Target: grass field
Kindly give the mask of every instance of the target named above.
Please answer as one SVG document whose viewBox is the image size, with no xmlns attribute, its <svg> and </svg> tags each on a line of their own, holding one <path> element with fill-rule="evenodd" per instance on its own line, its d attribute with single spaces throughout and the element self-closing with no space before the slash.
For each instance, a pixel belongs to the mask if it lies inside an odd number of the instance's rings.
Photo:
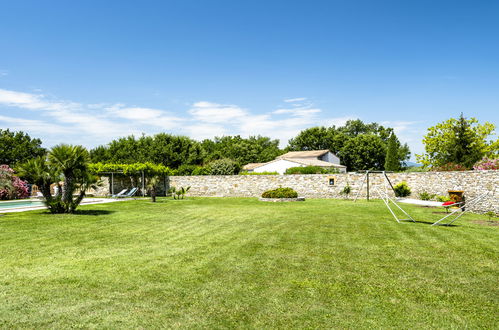
<svg viewBox="0 0 499 330">
<path fill-rule="evenodd" d="M 498 227 L 474 222 L 487 217 L 469 214 L 460 219 L 455 227 L 432 227 L 425 223 L 396 223 L 380 201 L 357 202 L 334 200 L 310 200 L 298 203 L 265 203 L 252 199 L 228 198 L 198 198 L 179 201 L 161 199 L 156 205 L 145 200 L 85 206 L 76 215 L 52 215 L 39 211 L 0 215 L 0 327 L 44 328 L 48 327 L 123 328 L 178 327 L 201 328 L 428 328 L 498 328 Z M 431 213 L 440 210 L 411 206 L 404 206 L 418 219 L 437 219 L 443 215 Z"/>
</svg>

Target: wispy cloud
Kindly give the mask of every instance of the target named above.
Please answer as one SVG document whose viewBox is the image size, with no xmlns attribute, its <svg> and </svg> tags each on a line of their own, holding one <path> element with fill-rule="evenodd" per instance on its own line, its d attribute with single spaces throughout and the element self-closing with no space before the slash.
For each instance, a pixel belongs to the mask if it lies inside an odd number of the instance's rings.
<svg viewBox="0 0 499 330">
<path fill-rule="evenodd" d="M 204 101 L 194 103 L 192 107 L 189 112 L 194 119 L 202 122 L 211 123 L 225 123 L 230 122 L 236 120 L 240 120 L 247 117 L 248 113 L 240 107 L 235 105 L 228 105 L 209 102 Z"/>
<path fill-rule="evenodd" d="M 27 119 L 18 118 L 14 117 L 0 115 L 0 122 L 3 122 L 9 124 L 9 128 L 16 130 L 20 130 L 24 131 L 28 130 L 40 134 L 44 134 L 53 132 L 57 134 L 60 133 L 68 133 L 72 130 L 63 126 L 39 120 Z"/>
<path fill-rule="evenodd" d="M 287 103 L 291 103 L 304 101 L 308 99 L 304 97 L 300 97 L 298 98 L 292 98 L 284 99 L 283 101 Z"/>
<path fill-rule="evenodd" d="M 273 112 L 275 114 L 292 115 L 290 116 L 306 117 L 315 114 L 320 113 L 322 109 L 314 109 L 298 108 L 295 108 L 291 109 L 279 109 Z"/>
<path fill-rule="evenodd" d="M 162 131 L 187 135 L 199 140 L 216 136 L 231 135 L 265 135 L 281 141 L 281 146 L 285 146 L 289 139 L 305 128 L 318 125 L 340 124 L 351 118 L 341 117 L 323 118 L 321 109 L 305 98 L 285 99 L 287 106 L 256 113 L 238 105 L 217 103 L 203 100 L 188 105 L 184 113 L 175 113 L 162 109 L 137 106 L 129 106 L 123 103 L 93 103 L 85 104 L 57 99 L 41 94 L 22 92 L 0 89 L 0 106 L 22 109 L 17 112 L 22 118 L 0 116 L 0 125 L 30 132 L 43 138 L 50 135 L 50 141 L 56 134 L 62 140 L 92 146 L 104 143 L 121 136 L 144 133 L 150 134 Z"/>
<path fill-rule="evenodd" d="M 4 70 L 0 70 L 0 77 L 5 76 L 9 75 L 8 74 L 8 71 Z"/>
</svg>

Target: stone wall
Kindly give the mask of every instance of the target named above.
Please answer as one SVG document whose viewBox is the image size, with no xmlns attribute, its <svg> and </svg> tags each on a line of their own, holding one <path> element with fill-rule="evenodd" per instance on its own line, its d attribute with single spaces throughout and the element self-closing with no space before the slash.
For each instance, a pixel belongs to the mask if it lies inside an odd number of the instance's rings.
<svg viewBox="0 0 499 330">
<path fill-rule="evenodd" d="M 340 193 L 348 183 L 351 187 L 350 199 L 355 197 L 359 191 L 359 198 L 366 198 L 366 184 L 360 189 L 366 174 L 350 173 L 329 175 L 325 174 L 311 175 L 253 175 L 225 176 L 178 176 L 170 177 L 169 185 L 179 187 L 192 186 L 189 195 L 194 196 L 233 197 L 260 197 L 263 192 L 267 190 L 281 187 L 290 187 L 296 190 L 300 196 L 307 198 L 343 198 Z M 406 181 L 412 191 L 411 197 L 416 198 L 420 192 L 425 192 L 448 196 L 448 190 L 463 190 L 468 200 L 488 191 L 488 196 L 472 210 L 479 212 L 494 211 L 499 215 L 499 171 L 463 171 L 461 172 L 429 172 L 391 173 L 387 174 L 394 185 L 402 181 Z M 382 173 L 372 173 L 369 175 L 370 181 L 370 198 L 380 198 L 375 188 L 385 192 L 385 181 Z M 334 178 L 334 185 L 329 184 L 329 178 Z"/>
<path fill-rule="evenodd" d="M 164 195 L 164 189 L 171 186 L 180 187 L 190 186 L 189 196 L 224 197 L 260 197 L 263 192 L 267 190 L 281 187 L 290 187 L 296 190 L 300 196 L 307 198 L 344 198 L 340 193 L 348 183 L 351 187 L 350 198 L 354 198 L 359 192 L 359 198 L 366 198 L 366 184 L 361 187 L 366 174 L 352 173 L 344 174 L 290 175 L 244 175 L 222 176 L 171 176 L 159 190 L 157 195 Z M 489 192 L 488 196 L 472 210 L 478 212 L 494 211 L 499 215 L 499 171 L 463 171 L 461 172 L 423 172 L 401 173 L 389 173 L 388 176 L 394 185 L 402 181 L 406 181 L 412 191 L 411 198 L 418 198 L 418 194 L 423 191 L 440 195 L 448 195 L 448 190 L 463 190 L 467 199 L 469 200 L 485 192 Z M 371 173 L 370 178 L 370 198 L 379 198 L 375 188 L 385 191 L 385 181 L 382 173 Z M 131 185 L 128 179 L 115 180 L 114 192 L 117 193 L 122 189 Z M 98 194 L 103 195 L 110 192 L 109 183 L 106 179 L 107 184 Z M 334 179 L 334 185 L 329 184 L 330 178 Z"/>
</svg>

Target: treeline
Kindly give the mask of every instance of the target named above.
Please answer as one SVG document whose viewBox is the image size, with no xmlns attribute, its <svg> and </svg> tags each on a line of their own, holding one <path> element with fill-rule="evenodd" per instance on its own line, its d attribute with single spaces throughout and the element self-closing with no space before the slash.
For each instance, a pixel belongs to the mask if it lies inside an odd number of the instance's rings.
<svg viewBox="0 0 499 330">
<path fill-rule="evenodd" d="M 295 137 L 289 140 L 286 148 L 280 149 L 278 140 L 260 136 L 253 136 L 246 138 L 239 136 L 216 137 L 212 140 L 208 139 L 199 142 L 188 137 L 162 133 L 151 136 L 143 135 L 139 137 L 131 136 L 119 138 L 89 151 L 90 161 L 94 163 L 117 164 L 151 163 L 166 166 L 178 175 L 229 174 L 237 174 L 244 164 L 269 162 L 287 151 L 316 150 L 328 149 L 337 155 L 349 171 L 362 170 L 403 170 L 403 165 L 410 155 L 408 146 L 400 142 L 392 128 L 383 126 L 377 123 L 365 123 L 360 120 L 349 120 L 344 126 L 314 127 L 303 130 Z M 467 118 L 462 114 L 457 118 L 452 118 L 429 128 L 423 139 L 425 153 L 415 156 L 424 166 L 420 170 L 489 170 L 499 168 L 499 141 L 495 133 L 495 125 L 488 122 L 481 124 L 474 118 Z M 48 153 L 41 145 L 42 141 L 24 133 L 0 129 L 0 165 L 5 164 L 13 168 L 18 164 Z"/>
<path fill-rule="evenodd" d="M 248 163 L 260 163 L 267 162 L 288 151 L 328 149 L 340 157 L 342 164 L 347 166 L 348 170 L 356 170 L 373 169 L 380 170 L 385 169 L 389 140 L 392 135 L 395 151 L 393 155 L 396 164 L 401 164 L 410 157 L 410 151 L 406 144 L 402 145 L 392 130 L 376 123 L 365 124 L 360 120 L 350 120 L 342 127 L 313 127 L 300 132 L 297 136 L 289 141 L 289 145 L 284 149 L 279 149 L 279 140 L 274 140 L 267 137 L 253 136 L 246 138 L 239 136 L 232 136 L 218 137 L 212 140 L 208 139 L 199 142 L 184 136 L 178 136 L 162 133 L 152 136 L 144 136 L 138 137 L 130 136 L 117 139 L 104 146 L 100 146 L 90 151 L 92 162 L 115 163 L 148 162 L 159 163 L 174 169 L 179 169 L 180 175 L 189 175 L 193 170 L 197 174 L 207 174 L 198 167 L 208 167 L 212 168 L 214 164 L 219 164 L 218 160 L 229 160 L 235 163 L 235 168 L 240 167 Z M 396 166 L 390 170 L 399 170 L 401 165 Z"/>
<path fill-rule="evenodd" d="M 200 174 L 208 174 L 226 169 L 237 173 L 243 165 L 250 163 L 261 163 L 270 161 L 288 151 L 329 149 L 340 157 L 342 164 L 347 166 L 348 170 L 384 169 L 388 150 L 395 150 L 395 154 L 389 157 L 394 158 L 398 170 L 403 161 L 408 159 L 410 154 L 408 146 L 401 144 L 392 129 L 375 123 L 366 124 L 360 120 L 350 120 L 342 127 L 315 127 L 304 130 L 291 140 L 285 149 L 279 149 L 279 140 L 261 136 L 252 136 L 245 138 L 238 136 L 227 136 L 197 141 L 188 137 L 161 133 L 151 136 L 142 135 L 138 137 L 132 136 L 122 137 L 90 150 L 90 161 L 94 163 L 106 163 L 127 164 L 148 162 L 163 165 L 176 170 L 179 175 Z M 7 130 L 0 131 L 2 140 L 9 140 L 9 146 L 18 145 L 17 149 L 9 147 L 12 152 L 1 152 L 0 163 L 13 164 L 28 159 L 33 155 L 45 154 L 39 139 L 31 139 L 23 133 L 14 133 Z M 390 136 L 395 144 L 393 149 L 388 147 Z"/>
<path fill-rule="evenodd" d="M 238 173 L 242 165 L 253 162 L 266 162 L 274 159 L 283 152 L 279 147 L 279 141 L 260 136 L 252 136 L 248 138 L 243 138 L 239 136 L 233 136 L 217 137 L 213 140 L 206 139 L 200 142 L 185 136 L 177 136 L 165 133 L 160 133 L 153 136 L 143 135 L 139 137 L 129 136 L 114 140 L 107 145 L 98 147 L 90 150 L 90 157 L 92 162 L 109 163 L 120 163 L 125 164 L 139 162 L 148 162 L 165 165 L 172 169 L 176 169 L 179 175 L 202 174 L 214 174 L 227 169 L 227 174 Z"/>
</svg>

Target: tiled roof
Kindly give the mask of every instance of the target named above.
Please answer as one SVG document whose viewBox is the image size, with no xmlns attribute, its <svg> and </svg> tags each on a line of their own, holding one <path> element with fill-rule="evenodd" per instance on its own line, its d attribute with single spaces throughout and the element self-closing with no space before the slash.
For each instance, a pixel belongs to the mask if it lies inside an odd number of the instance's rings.
<svg viewBox="0 0 499 330">
<path fill-rule="evenodd" d="M 344 168 L 345 166 L 328 162 L 312 158 L 280 158 L 282 159 L 293 162 L 303 165 L 309 166 L 330 167 L 340 168 Z"/>
<path fill-rule="evenodd" d="M 289 152 L 278 157 L 279 158 L 303 158 L 316 157 L 320 157 L 330 151 L 328 150 L 312 150 L 308 151 L 295 151 Z"/>
<path fill-rule="evenodd" d="M 245 165 L 244 165 L 242 169 L 245 170 L 251 170 L 267 163 L 250 163 Z"/>
</svg>

